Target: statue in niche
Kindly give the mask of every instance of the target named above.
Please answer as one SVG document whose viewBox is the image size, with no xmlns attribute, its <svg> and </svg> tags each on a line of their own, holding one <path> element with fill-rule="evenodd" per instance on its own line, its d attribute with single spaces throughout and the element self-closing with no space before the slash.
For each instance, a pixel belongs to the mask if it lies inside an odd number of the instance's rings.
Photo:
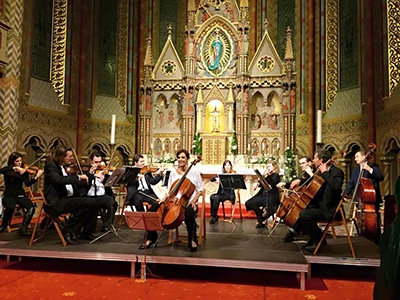
<svg viewBox="0 0 400 300">
<path fill-rule="evenodd" d="M 285 85 L 284 90 L 282 96 L 282 109 L 283 111 L 287 111 L 288 110 L 289 94 L 288 88 Z"/>
<path fill-rule="evenodd" d="M 193 87 L 189 87 L 187 98 L 188 100 L 188 114 L 193 114 L 194 112 L 194 100 Z"/>
<path fill-rule="evenodd" d="M 252 145 L 252 154 L 250 155 L 255 156 L 259 155 L 259 148 L 258 144 L 256 140 L 253 140 Z"/>
<path fill-rule="evenodd" d="M 146 92 L 145 103 L 145 111 L 148 112 L 151 108 L 151 90 L 149 89 L 148 88 Z"/>
<path fill-rule="evenodd" d="M 224 15 L 229 21 L 233 22 L 235 21 L 234 10 L 231 3 L 229 2 L 225 2 L 224 9 L 223 8 Z"/>
<path fill-rule="evenodd" d="M 210 64 L 208 67 L 210 71 L 218 69 L 221 59 L 223 53 L 221 52 L 223 51 L 222 42 L 217 34 L 213 41 L 212 40 L 211 47 Z"/>
<path fill-rule="evenodd" d="M 248 88 L 245 88 L 244 92 L 243 93 L 243 112 L 244 114 L 248 114 L 249 110 L 249 101 Z"/>
<path fill-rule="evenodd" d="M 251 128 L 254 130 L 258 130 L 261 126 L 261 118 L 259 114 L 252 114 L 250 119 L 251 121 Z"/>
<path fill-rule="evenodd" d="M 295 109 L 296 107 L 296 94 L 295 87 L 296 86 L 292 85 L 290 93 L 290 106 L 291 110 Z"/>
</svg>

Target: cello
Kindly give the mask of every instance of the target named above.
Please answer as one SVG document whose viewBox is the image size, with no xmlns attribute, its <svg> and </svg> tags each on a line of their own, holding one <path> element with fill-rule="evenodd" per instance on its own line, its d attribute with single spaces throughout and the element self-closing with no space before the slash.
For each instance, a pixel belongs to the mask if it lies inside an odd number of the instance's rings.
<svg viewBox="0 0 400 300">
<path fill-rule="evenodd" d="M 195 185 L 186 177 L 188 173 L 194 165 L 201 161 L 201 157 L 199 155 L 198 158 L 192 162 L 188 169 L 184 173 L 181 178 L 172 183 L 169 191 L 163 199 L 157 212 L 161 219 L 162 226 L 166 229 L 175 229 L 181 225 L 185 217 L 185 210 L 189 200 L 195 191 Z"/>
<path fill-rule="evenodd" d="M 371 240 L 373 240 L 377 232 L 377 215 L 375 210 L 376 198 L 376 192 L 374 187 L 370 179 L 363 177 L 364 170 L 361 169 L 352 199 L 354 202 L 354 198 L 358 195 L 358 201 L 359 205 L 358 212 L 356 219 L 356 226 L 357 232 L 359 236 L 363 236 Z M 367 163 L 369 159 L 371 159 L 373 153 L 375 152 L 376 146 L 373 142 L 368 145 L 369 150 L 366 154 L 365 159 L 363 163 Z"/>
<path fill-rule="evenodd" d="M 290 227 L 294 226 L 298 219 L 301 211 L 305 209 L 318 192 L 325 181 L 321 176 L 319 176 L 321 172 L 318 170 L 300 186 L 295 188 L 294 190 L 287 190 L 283 193 L 280 204 L 276 212 L 276 216 L 283 220 L 286 225 Z M 338 154 L 334 156 L 324 163 L 330 164 L 338 158 L 344 156 L 344 152 L 342 149 Z"/>
</svg>

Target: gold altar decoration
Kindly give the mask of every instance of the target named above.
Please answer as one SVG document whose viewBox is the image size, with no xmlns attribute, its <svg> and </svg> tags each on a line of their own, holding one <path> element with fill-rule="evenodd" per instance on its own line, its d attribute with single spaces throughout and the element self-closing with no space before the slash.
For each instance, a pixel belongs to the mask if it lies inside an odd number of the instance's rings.
<svg viewBox="0 0 400 300">
<path fill-rule="evenodd" d="M 338 64 L 339 60 L 338 51 L 339 47 L 338 40 L 338 8 L 338 0 L 328 0 L 327 3 L 326 14 L 327 18 L 326 35 L 327 39 L 326 44 L 326 60 L 327 64 L 326 69 L 327 70 L 326 77 L 326 90 L 327 94 L 326 103 L 326 107 L 329 108 L 333 102 L 336 96 L 339 84 L 339 76 L 338 71 L 334 72 L 328 72 L 328 70 L 338 70 Z"/>
<path fill-rule="evenodd" d="M 399 1 L 397 0 L 389 0 L 387 3 L 388 27 L 388 53 L 389 57 L 388 61 L 389 73 L 389 97 L 393 94 L 394 89 L 400 81 L 400 67 L 399 69 L 400 54 L 398 50 L 400 49 L 400 38 L 398 34 L 400 28 L 398 19 L 400 14 Z"/>
</svg>

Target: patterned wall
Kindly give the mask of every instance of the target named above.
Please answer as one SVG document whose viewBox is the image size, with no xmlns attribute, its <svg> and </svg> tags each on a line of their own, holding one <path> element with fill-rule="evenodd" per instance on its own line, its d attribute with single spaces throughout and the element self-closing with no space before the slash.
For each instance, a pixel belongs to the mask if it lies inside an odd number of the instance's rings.
<svg viewBox="0 0 400 300">
<path fill-rule="evenodd" d="M 8 33 L 7 46 L 7 55 L 9 62 L 7 66 L 3 77 L 0 81 L 0 141 L 1 139 L 0 155 L 1 165 L 5 164 L 9 155 L 15 148 L 15 137 L 18 119 L 17 112 L 19 101 L 21 52 L 22 38 L 22 30 L 23 10 L 24 0 L 8 0 L 5 6 L 5 17 L 11 28 Z"/>
</svg>

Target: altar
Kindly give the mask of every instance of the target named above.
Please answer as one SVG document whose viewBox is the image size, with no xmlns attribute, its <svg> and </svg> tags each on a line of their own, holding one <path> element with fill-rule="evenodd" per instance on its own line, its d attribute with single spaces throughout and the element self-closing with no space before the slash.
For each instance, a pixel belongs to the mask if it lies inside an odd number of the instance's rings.
<svg viewBox="0 0 400 300">
<path fill-rule="evenodd" d="M 179 56 L 173 41 L 173 31 L 177 29 L 169 26 L 167 39 L 161 52 L 157 58 L 153 58 L 152 43 L 151 36 L 147 41 L 144 65 L 144 78 L 140 87 L 141 95 L 139 103 L 139 153 L 150 154 L 155 158 L 168 153 L 172 158 L 179 149 L 186 149 L 194 153 L 202 153 L 204 163 L 220 165 L 230 155 L 273 156 L 277 157 L 283 154 L 286 147 L 294 148 L 294 128 L 289 124 L 295 117 L 295 75 L 293 71 L 294 60 L 290 27 L 286 33 L 286 52 L 283 60 L 278 54 L 268 32 L 268 22 L 264 24 L 264 35 L 254 51 L 249 50 L 249 13 L 250 9 L 248 1 L 240 1 L 239 6 L 236 0 L 215 1 L 203 0 L 198 6 L 190 0 L 187 8 L 185 51 L 184 60 Z M 200 141 L 199 145 L 195 145 L 195 137 L 199 137 Z"/>
</svg>

